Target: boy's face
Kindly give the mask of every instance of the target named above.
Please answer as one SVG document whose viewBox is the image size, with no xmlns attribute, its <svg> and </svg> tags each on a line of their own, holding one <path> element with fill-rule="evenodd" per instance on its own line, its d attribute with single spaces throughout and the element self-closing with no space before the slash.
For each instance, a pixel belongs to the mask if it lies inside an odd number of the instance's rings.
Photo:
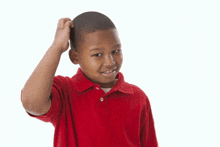
<svg viewBox="0 0 220 147">
<path fill-rule="evenodd" d="M 79 64 L 85 76 L 93 82 L 99 84 L 102 88 L 109 87 L 113 87 L 116 81 L 115 79 L 121 67 L 123 59 L 120 40 L 116 29 L 109 29 L 107 30 L 97 31 L 92 33 L 88 33 L 83 36 L 83 38 L 84 42 L 80 45 L 80 49 L 77 49 L 79 50 L 75 52 L 75 64 Z"/>
</svg>

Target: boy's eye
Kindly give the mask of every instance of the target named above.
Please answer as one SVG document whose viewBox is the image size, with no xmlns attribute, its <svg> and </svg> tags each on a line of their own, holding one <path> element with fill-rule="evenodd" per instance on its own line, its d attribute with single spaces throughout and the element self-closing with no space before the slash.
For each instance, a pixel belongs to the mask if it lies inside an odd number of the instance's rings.
<svg viewBox="0 0 220 147">
<path fill-rule="evenodd" d="M 116 53 L 120 51 L 118 48 L 117 50 L 115 50 L 111 53 Z"/>
<path fill-rule="evenodd" d="M 98 57 L 102 55 L 99 53 L 92 55 Z"/>
</svg>

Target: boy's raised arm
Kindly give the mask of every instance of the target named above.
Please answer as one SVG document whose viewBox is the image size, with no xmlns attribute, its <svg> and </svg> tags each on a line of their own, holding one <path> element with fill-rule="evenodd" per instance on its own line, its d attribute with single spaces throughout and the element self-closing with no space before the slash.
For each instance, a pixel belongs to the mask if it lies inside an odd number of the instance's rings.
<svg viewBox="0 0 220 147">
<path fill-rule="evenodd" d="M 63 18 L 59 20 L 54 41 L 50 48 L 47 51 L 44 56 L 39 63 L 27 81 L 22 91 L 22 104 L 26 111 L 34 115 L 42 115 L 48 112 L 51 106 L 51 102 L 50 97 L 52 86 L 54 76 L 58 65 L 60 60 L 61 54 L 67 50 L 69 46 L 69 42 L 70 27 L 73 28 L 73 24 L 69 18 Z"/>
</svg>

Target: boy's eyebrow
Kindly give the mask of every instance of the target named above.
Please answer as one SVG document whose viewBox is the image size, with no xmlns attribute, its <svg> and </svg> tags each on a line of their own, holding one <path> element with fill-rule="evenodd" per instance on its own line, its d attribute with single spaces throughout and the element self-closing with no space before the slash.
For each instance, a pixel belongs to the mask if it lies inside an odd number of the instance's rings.
<svg viewBox="0 0 220 147">
<path fill-rule="evenodd" d="M 100 48 L 99 48 L 93 48 L 89 51 L 100 50 Z"/>
<path fill-rule="evenodd" d="M 121 47 L 121 46 L 120 42 L 119 44 L 115 45 L 113 48 Z"/>
<path fill-rule="evenodd" d="M 102 48 L 93 48 L 89 51 L 99 50 Z M 113 46 L 113 48 L 121 47 L 121 44 L 116 44 L 118 45 Z"/>
</svg>

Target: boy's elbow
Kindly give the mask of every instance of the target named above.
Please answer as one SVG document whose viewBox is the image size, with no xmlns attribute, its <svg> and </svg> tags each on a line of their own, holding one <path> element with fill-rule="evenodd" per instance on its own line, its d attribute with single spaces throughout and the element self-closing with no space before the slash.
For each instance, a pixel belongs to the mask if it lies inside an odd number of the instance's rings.
<svg viewBox="0 0 220 147">
<path fill-rule="evenodd" d="M 23 108 L 27 111 L 29 111 L 33 109 L 34 108 L 33 105 L 27 97 L 23 96 L 22 96 L 21 100 L 22 98 L 21 102 L 22 101 Z"/>
<path fill-rule="evenodd" d="M 25 93 L 24 93 L 22 89 L 21 96 L 21 101 L 24 108 L 24 109 L 28 109 L 29 106 L 30 108 L 30 102 L 27 97 Z"/>
<path fill-rule="evenodd" d="M 29 113 L 33 115 L 39 116 L 37 115 L 42 115 L 49 111 L 51 104 L 50 105 L 50 100 L 47 100 L 49 101 L 43 103 L 38 101 L 39 102 L 35 102 L 33 99 L 35 98 L 26 97 L 25 95 L 22 95 L 22 104 L 24 109 Z"/>
<path fill-rule="evenodd" d="M 34 103 L 30 101 L 31 100 L 23 95 L 22 96 L 22 104 L 24 109 L 29 113 L 33 114 L 33 112 L 37 112 L 39 110 L 36 110 L 36 106 L 34 106 Z"/>
</svg>

